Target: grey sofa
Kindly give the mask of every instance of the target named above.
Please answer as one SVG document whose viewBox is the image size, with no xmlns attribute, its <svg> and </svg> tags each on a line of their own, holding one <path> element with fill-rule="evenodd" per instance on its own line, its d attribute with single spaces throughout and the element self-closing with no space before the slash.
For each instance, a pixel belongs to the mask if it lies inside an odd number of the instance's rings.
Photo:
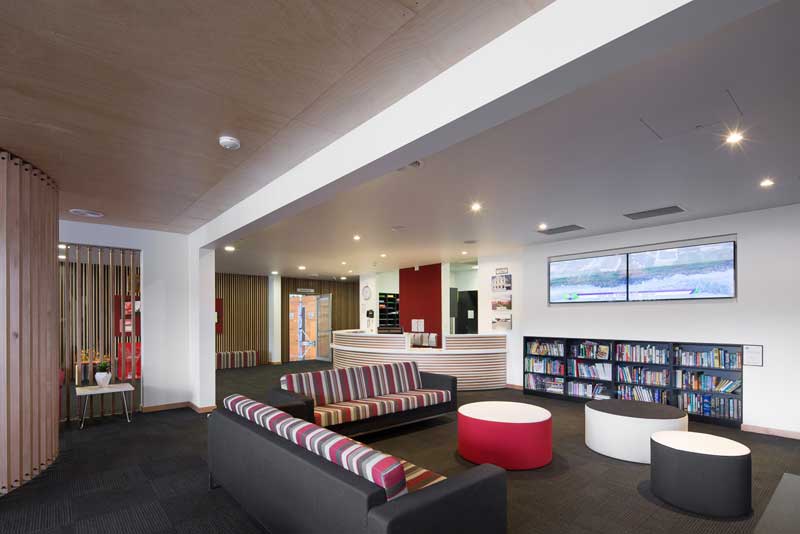
<svg viewBox="0 0 800 534">
<path fill-rule="evenodd" d="M 272 534 L 448 534 L 497 534 L 506 532 L 506 475 L 504 469 L 491 465 L 481 465 L 420 490 L 387 502 L 384 489 L 340 467 L 225 409 L 213 412 L 208 420 L 208 458 L 212 488 L 220 485 L 241 504 L 243 508 Z"/>
<path fill-rule="evenodd" d="M 451 398 L 449 402 L 405 411 L 376 416 L 365 419 L 328 426 L 326 428 L 346 436 L 355 436 L 443 416 L 457 409 L 457 378 L 452 376 L 425 372 L 420 372 L 423 388 L 449 390 Z M 314 422 L 314 399 L 305 395 L 289 391 L 277 387 L 268 391 L 266 397 L 266 403 L 279 408 L 295 417 Z"/>
</svg>

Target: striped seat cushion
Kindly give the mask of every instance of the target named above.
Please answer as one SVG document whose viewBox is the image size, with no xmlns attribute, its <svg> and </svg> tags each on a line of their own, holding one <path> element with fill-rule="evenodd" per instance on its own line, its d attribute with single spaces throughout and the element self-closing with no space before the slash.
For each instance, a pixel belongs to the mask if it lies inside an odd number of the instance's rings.
<svg viewBox="0 0 800 534">
<path fill-rule="evenodd" d="M 405 474 L 408 493 L 412 493 L 447 479 L 444 476 L 429 470 L 417 466 L 405 460 L 401 460 Z"/>
<path fill-rule="evenodd" d="M 312 398 L 316 406 L 320 406 L 403 392 L 420 388 L 422 383 L 416 362 L 398 362 L 389 364 L 318 371 L 285 375 L 281 379 L 282 389 L 302 394 Z"/>
<path fill-rule="evenodd" d="M 241 395 L 230 395 L 224 399 L 223 403 L 226 409 L 248 420 L 365 479 L 376 484 L 386 492 L 387 501 L 408 493 L 405 476 L 405 470 L 400 459 L 381 453 L 365 445 L 303 420 L 294 418 L 278 409 L 252 400 Z"/>
<path fill-rule="evenodd" d="M 425 389 L 418 389 L 410 391 L 325 405 L 326 406 L 316 406 L 314 410 L 315 423 L 324 427 L 355 421 L 386 414 L 395 413 L 448 402 L 451 400 L 451 392 L 447 390 Z"/>
</svg>

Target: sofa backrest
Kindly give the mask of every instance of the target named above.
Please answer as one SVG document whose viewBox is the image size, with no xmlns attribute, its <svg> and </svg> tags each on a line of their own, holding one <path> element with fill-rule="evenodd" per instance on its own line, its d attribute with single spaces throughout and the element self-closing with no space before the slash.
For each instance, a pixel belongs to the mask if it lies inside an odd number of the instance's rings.
<svg viewBox="0 0 800 534">
<path fill-rule="evenodd" d="M 281 387 L 285 390 L 291 391 L 311 397 L 317 406 L 347 401 L 398 393 L 421 388 L 422 382 L 416 362 L 398 362 L 388 364 L 291 374 L 281 377 Z"/>
<path fill-rule="evenodd" d="M 257 402 L 242 395 L 234 394 L 225 398 L 223 404 L 226 409 L 339 466 L 379 486 L 385 491 L 387 501 L 408 493 L 403 464 L 399 459 L 380 452 L 360 443 L 301 419 L 294 418 L 279 409 Z"/>
</svg>

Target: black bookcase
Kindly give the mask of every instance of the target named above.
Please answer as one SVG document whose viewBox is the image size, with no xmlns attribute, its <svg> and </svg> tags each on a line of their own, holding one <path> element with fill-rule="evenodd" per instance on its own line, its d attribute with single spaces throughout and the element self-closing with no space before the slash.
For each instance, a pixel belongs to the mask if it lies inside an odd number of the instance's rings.
<svg viewBox="0 0 800 534">
<path fill-rule="evenodd" d="M 526 336 L 523 340 L 523 390 L 527 394 L 578 401 L 607 398 L 616 398 L 668 404 L 686 411 L 692 420 L 732 426 L 741 426 L 742 412 L 742 345 L 707 343 L 684 343 L 655 341 L 544 337 Z"/>
<path fill-rule="evenodd" d="M 379 293 L 378 297 L 379 311 L 379 327 L 400 327 L 399 312 L 399 307 L 400 303 L 399 294 L 395 293 Z"/>
</svg>

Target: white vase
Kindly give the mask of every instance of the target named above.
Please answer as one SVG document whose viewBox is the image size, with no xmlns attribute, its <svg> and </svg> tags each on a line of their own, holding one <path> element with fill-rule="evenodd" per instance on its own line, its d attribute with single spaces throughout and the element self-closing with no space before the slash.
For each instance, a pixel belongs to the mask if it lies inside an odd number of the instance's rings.
<svg viewBox="0 0 800 534">
<path fill-rule="evenodd" d="M 111 378 L 111 373 L 107 372 L 95 372 L 95 378 L 96 384 L 101 387 L 105 387 L 109 385 Z"/>
</svg>

